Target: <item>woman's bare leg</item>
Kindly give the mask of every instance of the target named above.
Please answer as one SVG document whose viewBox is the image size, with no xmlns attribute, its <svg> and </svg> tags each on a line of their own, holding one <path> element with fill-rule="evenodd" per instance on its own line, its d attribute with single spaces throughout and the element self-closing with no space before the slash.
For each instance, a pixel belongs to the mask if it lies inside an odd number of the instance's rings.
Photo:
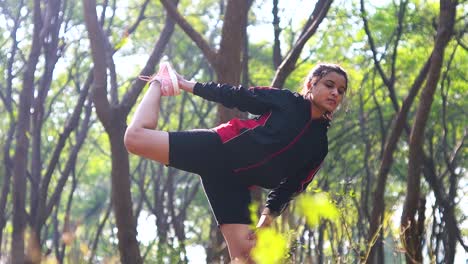
<svg viewBox="0 0 468 264">
<path fill-rule="evenodd" d="M 138 106 L 132 120 L 125 133 L 124 142 L 127 149 L 130 152 L 137 155 L 154 160 L 166 165 L 169 163 L 169 137 L 168 132 L 156 130 L 159 116 L 160 107 L 161 91 L 159 82 L 152 82 L 143 99 Z"/>
<path fill-rule="evenodd" d="M 250 255 L 252 249 L 255 245 L 255 241 L 252 230 L 250 226 L 245 224 L 222 224 L 220 228 L 223 235 L 226 241 L 230 255 L 232 261 L 237 260 L 241 261 L 241 263 L 254 263 Z"/>
</svg>

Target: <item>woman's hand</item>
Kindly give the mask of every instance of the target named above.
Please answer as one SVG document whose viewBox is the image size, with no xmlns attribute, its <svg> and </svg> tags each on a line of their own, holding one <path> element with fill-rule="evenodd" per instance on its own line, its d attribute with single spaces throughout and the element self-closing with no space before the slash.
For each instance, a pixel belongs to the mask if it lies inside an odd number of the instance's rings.
<svg viewBox="0 0 468 264">
<path fill-rule="evenodd" d="M 183 76 L 177 73 L 176 73 L 178 81 L 179 87 L 181 89 L 187 92 L 193 93 L 193 89 L 196 83 L 196 82 L 186 80 Z"/>
<path fill-rule="evenodd" d="M 267 214 L 262 214 L 260 217 L 259 221 L 256 227 L 259 228 L 261 228 L 270 227 L 274 219 L 271 215 Z"/>
<path fill-rule="evenodd" d="M 256 226 L 256 230 L 253 230 L 249 237 L 249 240 L 256 240 L 257 238 L 257 231 L 262 228 L 266 228 L 270 227 L 274 220 L 274 218 L 270 213 L 269 209 L 267 208 L 265 208 L 260 217 L 258 222 Z"/>
<path fill-rule="evenodd" d="M 266 208 L 263 210 L 258 223 L 256 227 L 259 228 L 270 227 L 274 219 L 275 218 L 271 215 L 270 210 L 269 208 Z"/>
</svg>

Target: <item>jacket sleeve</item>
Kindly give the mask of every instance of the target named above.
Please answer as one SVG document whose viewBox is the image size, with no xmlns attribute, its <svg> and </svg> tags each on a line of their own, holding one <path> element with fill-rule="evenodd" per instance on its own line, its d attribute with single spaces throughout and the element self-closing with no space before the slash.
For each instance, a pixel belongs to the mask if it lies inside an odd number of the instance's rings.
<svg viewBox="0 0 468 264">
<path fill-rule="evenodd" d="M 267 197 L 266 205 L 265 207 L 269 208 L 271 215 L 276 217 L 280 215 L 288 206 L 291 200 L 295 198 L 299 194 L 304 191 L 319 170 L 322 164 L 323 160 L 318 163 L 318 164 L 307 166 L 299 171 L 296 175 L 289 177 L 284 178 L 277 187 L 271 190 Z"/>
<path fill-rule="evenodd" d="M 279 105 L 279 97 L 277 96 L 281 90 L 273 88 L 263 88 L 257 87 L 248 89 L 241 86 L 234 86 L 226 84 L 219 84 L 211 82 L 207 83 L 197 83 L 194 88 L 193 93 L 207 100 L 219 103 L 228 108 L 237 108 L 241 111 L 246 111 L 256 115 L 262 114 L 269 111 L 277 105 Z"/>
</svg>

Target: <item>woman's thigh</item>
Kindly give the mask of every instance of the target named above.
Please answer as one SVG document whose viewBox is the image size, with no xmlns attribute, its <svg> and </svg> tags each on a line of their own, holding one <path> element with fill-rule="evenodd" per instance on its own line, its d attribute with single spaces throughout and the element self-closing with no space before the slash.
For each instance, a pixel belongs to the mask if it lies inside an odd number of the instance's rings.
<svg viewBox="0 0 468 264">
<path fill-rule="evenodd" d="M 202 174 L 201 177 L 204 190 L 210 204 L 212 210 L 219 226 L 226 224 L 241 224 L 248 225 L 252 223 L 249 208 L 251 201 L 251 195 L 248 186 L 241 183 L 235 178 L 237 175 L 226 171 L 224 172 L 219 172 L 212 174 Z"/>
<path fill-rule="evenodd" d="M 222 143 L 219 137 L 215 131 L 207 129 L 196 129 L 192 130 L 175 132 L 169 132 L 169 166 L 186 171 L 198 174 L 201 174 L 207 172 L 218 171 L 223 158 Z"/>
</svg>

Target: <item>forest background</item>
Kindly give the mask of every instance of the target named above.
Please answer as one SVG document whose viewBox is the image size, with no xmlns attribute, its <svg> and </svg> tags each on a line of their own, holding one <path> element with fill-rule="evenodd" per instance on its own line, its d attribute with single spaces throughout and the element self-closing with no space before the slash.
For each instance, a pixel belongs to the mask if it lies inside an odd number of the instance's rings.
<svg viewBox="0 0 468 264">
<path fill-rule="evenodd" d="M 203 82 L 213 81 L 250 86 L 271 86 L 299 91 L 308 72 L 317 62 L 337 62 L 349 71 L 350 82 L 344 105 L 335 116 L 329 132 L 329 153 L 324 165 L 304 196 L 292 204 L 271 229 L 261 234 L 254 255 L 262 263 L 464 263 L 468 257 L 467 195 L 468 190 L 466 137 L 467 133 L 468 1 L 441 0 L 437 1 L 408 0 L 374 1 L 190 0 L 0 0 L 0 7 L 0 160 L 0 263 L 225 263 L 229 261 L 225 245 L 212 216 L 198 177 L 128 154 L 123 144 L 123 134 L 133 110 L 147 87 L 137 76 L 153 74 L 161 60 L 169 60 L 183 76 Z M 168 131 L 212 127 L 233 117 L 248 118 L 247 114 L 184 93 L 177 97 L 163 98 L 159 127 Z M 262 208 L 266 192 L 256 189 L 252 217 Z"/>
</svg>

